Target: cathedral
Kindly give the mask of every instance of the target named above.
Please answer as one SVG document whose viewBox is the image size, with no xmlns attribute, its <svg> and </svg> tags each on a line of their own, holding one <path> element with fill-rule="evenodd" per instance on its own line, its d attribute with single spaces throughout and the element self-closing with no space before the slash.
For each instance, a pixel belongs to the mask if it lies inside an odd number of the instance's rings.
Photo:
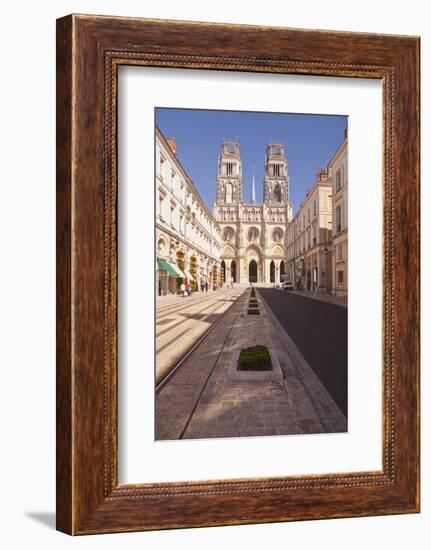
<svg viewBox="0 0 431 550">
<path fill-rule="evenodd" d="M 220 256 L 223 279 L 226 283 L 279 283 L 285 279 L 286 269 L 286 228 L 292 220 L 292 205 L 289 199 L 289 186 L 288 165 L 283 144 L 270 143 L 267 147 L 264 168 L 263 193 L 264 200 L 263 204 L 256 203 L 254 174 L 250 202 L 244 202 L 241 155 L 239 142 L 234 141 L 223 141 L 218 163 L 216 199 L 213 208 L 213 214 L 219 225 L 221 234 Z"/>
</svg>

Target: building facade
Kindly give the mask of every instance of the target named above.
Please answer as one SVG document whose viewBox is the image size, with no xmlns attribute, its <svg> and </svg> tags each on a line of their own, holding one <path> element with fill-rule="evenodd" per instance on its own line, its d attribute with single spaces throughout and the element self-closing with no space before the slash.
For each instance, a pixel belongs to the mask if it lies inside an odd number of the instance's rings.
<svg viewBox="0 0 431 550">
<path fill-rule="evenodd" d="M 254 174 L 250 202 L 244 201 L 243 174 L 239 142 L 223 140 L 218 161 L 216 184 L 216 199 L 210 212 L 177 157 L 175 139 L 166 139 L 156 127 L 156 291 L 159 296 L 179 292 L 182 283 L 190 284 L 194 290 L 200 290 L 206 282 L 209 288 L 217 288 L 225 284 L 248 284 L 252 283 L 275 284 L 290 280 L 297 289 L 347 296 L 347 227 L 347 131 L 343 142 L 329 162 L 326 169 L 318 170 L 315 183 L 307 193 L 294 217 L 289 196 L 290 184 L 284 144 L 271 142 L 267 147 L 264 163 L 263 204 L 256 203 Z"/>
<path fill-rule="evenodd" d="M 289 186 L 288 165 L 283 144 L 269 144 L 266 151 L 263 190 L 264 204 L 257 204 L 255 198 L 255 183 L 253 178 L 251 202 L 244 202 L 241 155 L 239 143 L 234 141 L 223 141 L 218 163 L 216 199 L 213 208 L 213 214 L 220 227 L 221 235 L 220 258 L 224 280 L 229 283 L 278 283 L 284 278 L 286 269 L 286 229 L 292 218 L 292 206 L 289 199 Z"/>
<path fill-rule="evenodd" d="M 287 230 L 287 278 L 294 283 L 295 289 L 308 290 L 319 292 L 326 292 L 332 288 L 331 244 L 332 226 L 332 187 L 327 170 L 320 169 L 317 174 L 316 183 L 307 193 L 305 197 Z"/>
<path fill-rule="evenodd" d="M 194 185 L 182 166 L 176 154 L 176 143 L 174 139 L 166 139 L 156 127 L 155 160 L 156 185 L 155 226 L 156 268 L 156 292 L 159 296 L 177 293 L 182 283 L 190 284 L 195 291 L 206 283 L 211 287 L 220 283 L 220 230 L 219 225 L 205 205 Z"/>
<path fill-rule="evenodd" d="M 332 218 L 333 222 L 332 235 L 332 294 L 346 297 L 348 293 L 348 166 L 347 143 L 347 132 L 344 141 L 334 155 L 328 165 L 328 171 L 332 186 Z"/>
</svg>

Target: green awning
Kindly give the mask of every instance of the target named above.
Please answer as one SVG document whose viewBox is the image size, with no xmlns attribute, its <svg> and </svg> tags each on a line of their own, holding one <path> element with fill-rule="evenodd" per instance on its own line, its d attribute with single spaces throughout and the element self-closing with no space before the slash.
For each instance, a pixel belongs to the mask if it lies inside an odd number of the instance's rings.
<svg viewBox="0 0 431 550">
<path fill-rule="evenodd" d="M 158 262 L 160 269 L 167 271 L 170 276 L 174 277 L 178 277 L 178 274 L 170 264 L 168 261 L 159 258 L 158 261 Z"/>
<path fill-rule="evenodd" d="M 185 275 L 184 274 L 178 266 L 178 265 L 174 263 L 170 263 L 170 265 L 174 270 L 177 274 L 178 277 L 181 278 L 185 279 Z"/>
</svg>

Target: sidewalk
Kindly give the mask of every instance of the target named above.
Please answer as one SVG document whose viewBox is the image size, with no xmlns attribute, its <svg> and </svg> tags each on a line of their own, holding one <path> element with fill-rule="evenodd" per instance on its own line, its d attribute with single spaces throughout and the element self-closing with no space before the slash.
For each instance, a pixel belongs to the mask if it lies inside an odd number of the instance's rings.
<svg viewBox="0 0 431 550">
<path fill-rule="evenodd" d="M 170 369 L 184 354 L 208 329 L 214 323 L 231 307 L 244 291 L 240 289 L 228 289 L 205 293 L 196 293 L 189 297 L 173 297 L 176 301 L 171 301 L 167 307 L 158 307 L 156 313 L 156 379 L 158 383 Z"/>
<path fill-rule="evenodd" d="M 293 291 L 284 291 L 294 294 L 328 303 L 344 307 L 347 307 L 348 301 L 348 297 L 336 296 L 329 294 L 322 293 L 318 293 L 311 291 L 295 290 Z"/>
<path fill-rule="evenodd" d="M 206 297 L 213 296 L 224 293 L 228 290 L 233 290 L 226 287 L 218 290 L 198 291 L 192 292 L 191 296 L 185 296 L 173 294 L 168 295 L 164 296 L 156 296 L 156 310 L 162 307 L 177 303 L 187 303 L 193 300 L 200 299 Z"/>
</svg>

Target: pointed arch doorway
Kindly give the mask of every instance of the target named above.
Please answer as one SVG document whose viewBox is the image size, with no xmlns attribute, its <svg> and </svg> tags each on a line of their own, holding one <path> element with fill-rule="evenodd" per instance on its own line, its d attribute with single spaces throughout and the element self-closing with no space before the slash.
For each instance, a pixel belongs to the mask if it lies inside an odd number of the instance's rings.
<svg viewBox="0 0 431 550">
<path fill-rule="evenodd" d="M 275 264 L 273 260 L 272 260 L 270 264 L 270 281 L 271 283 L 275 283 Z"/>
<path fill-rule="evenodd" d="M 223 282 L 226 282 L 226 265 L 224 260 L 222 260 L 221 264 L 222 278 Z"/>
<path fill-rule="evenodd" d="M 231 281 L 232 283 L 236 283 L 236 264 L 235 260 L 232 260 L 231 265 Z"/>
<path fill-rule="evenodd" d="M 253 258 L 249 263 L 249 267 L 248 271 L 249 275 L 249 282 L 252 283 L 256 283 L 258 280 L 258 268 L 257 263 Z"/>
<path fill-rule="evenodd" d="M 280 282 L 282 282 L 287 281 L 286 270 L 286 266 L 284 260 L 280 262 Z"/>
</svg>

